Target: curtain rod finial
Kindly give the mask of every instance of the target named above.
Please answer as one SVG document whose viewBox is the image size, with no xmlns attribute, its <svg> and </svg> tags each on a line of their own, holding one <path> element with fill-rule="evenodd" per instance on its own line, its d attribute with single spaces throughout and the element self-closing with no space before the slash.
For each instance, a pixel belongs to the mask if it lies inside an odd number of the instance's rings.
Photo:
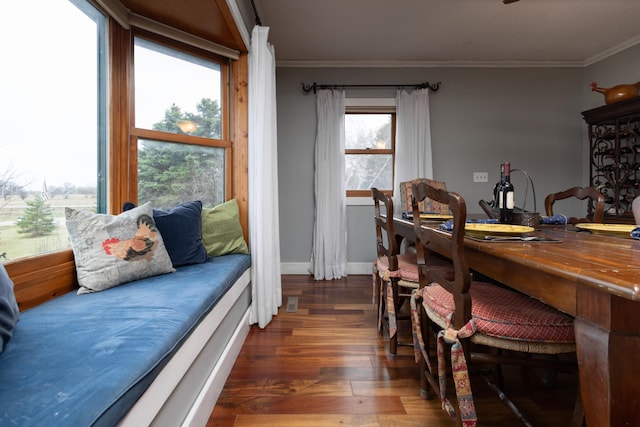
<svg viewBox="0 0 640 427">
<path fill-rule="evenodd" d="M 426 82 L 420 85 L 421 90 L 422 89 L 426 89 L 427 88 L 434 92 L 438 91 L 438 90 L 440 86 L 441 82 L 434 83 Z"/>
<path fill-rule="evenodd" d="M 308 85 L 303 82 L 302 83 L 302 88 L 304 92 L 309 93 L 312 89 L 315 95 L 316 92 L 316 88 L 317 86 L 315 81 L 312 85 Z"/>
</svg>

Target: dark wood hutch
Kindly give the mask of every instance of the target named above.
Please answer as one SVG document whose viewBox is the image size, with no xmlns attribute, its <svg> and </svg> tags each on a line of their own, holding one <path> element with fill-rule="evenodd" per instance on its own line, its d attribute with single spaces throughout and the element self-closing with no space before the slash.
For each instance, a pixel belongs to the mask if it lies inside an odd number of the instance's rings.
<svg viewBox="0 0 640 427">
<path fill-rule="evenodd" d="M 632 99 L 599 107 L 582 112 L 584 119 L 588 126 L 588 134 L 590 146 L 590 185 L 597 187 L 606 197 L 605 213 L 605 222 L 614 223 L 634 223 L 631 207 L 634 198 L 640 195 L 640 96 Z"/>
</svg>

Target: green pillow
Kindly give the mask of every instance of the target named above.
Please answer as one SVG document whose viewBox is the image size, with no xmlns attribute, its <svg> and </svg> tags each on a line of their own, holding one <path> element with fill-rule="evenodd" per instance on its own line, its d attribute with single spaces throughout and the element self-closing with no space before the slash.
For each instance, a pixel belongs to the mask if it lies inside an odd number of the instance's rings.
<svg viewBox="0 0 640 427">
<path fill-rule="evenodd" d="M 244 239 L 243 230 L 239 221 L 239 212 L 236 199 L 232 199 L 215 207 L 202 209 L 202 241 L 210 258 L 233 253 L 248 254 L 249 252 L 246 242 Z"/>
</svg>

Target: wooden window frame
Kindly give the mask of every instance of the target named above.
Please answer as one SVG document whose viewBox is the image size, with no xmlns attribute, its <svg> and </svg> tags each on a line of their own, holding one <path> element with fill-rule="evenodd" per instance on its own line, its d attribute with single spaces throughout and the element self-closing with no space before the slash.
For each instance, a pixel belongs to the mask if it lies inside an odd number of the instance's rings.
<svg viewBox="0 0 640 427">
<path fill-rule="evenodd" d="M 23 311 L 51 299 L 73 291 L 77 288 L 77 276 L 72 249 L 66 248 L 49 252 L 36 254 L 2 262 L 14 285 L 14 292 L 20 311 Z M 113 178 L 106 157 L 110 158 L 111 142 L 113 128 L 110 122 L 112 115 L 113 86 L 113 77 L 111 73 L 114 63 L 111 49 L 112 45 L 112 21 L 108 14 L 102 8 L 98 7 L 91 1 L 87 1 L 87 6 L 93 7 L 105 16 L 104 40 L 107 46 L 106 53 L 98 57 L 98 76 L 99 122 L 98 126 L 100 145 L 96 161 L 99 165 L 97 178 L 98 182 L 97 193 L 98 211 L 109 210 L 111 197 L 108 193 L 111 187 Z M 82 8 L 86 5 L 77 6 Z M 100 182 L 106 183 L 101 186 Z"/>
<path fill-rule="evenodd" d="M 107 41 L 108 80 L 107 157 L 107 211 L 113 214 L 118 213 L 123 202 L 133 200 L 130 190 L 134 186 L 137 196 L 137 169 L 132 172 L 130 158 L 137 156 L 137 144 L 131 145 L 132 111 L 130 101 L 130 93 L 133 88 L 132 75 L 132 30 L 121 25 L 106 12 L 108 18 Z M 228 114 L 224 120 L 228 130 L 223 130 L 223 140 L 210 140 L 207 145 L 219 144 L 228 148 L 226 158 L 226 199 L 237 199 L 244 236 L 248 239 L 248 52 L 241 52 L 237 60 L 228 60 L 228 79 L 222 90 Z M 21 312 L 45 301 L 73 291 L 78 287 L 72 249 L 65 249 L 55 252 L 17 259 L 3 263 L 14 284 L 14 290 Z M 134 152 L 129 151 L 132 146 L 136 148 Z M 196 143 L 189 139 L 188 143 Z"/>
<path fill-rule="evenodd" d="M 138 164 L 137 159 L 138 139 L 145 139 L 189 145 L 196 145 L 225 149 L 225 200 L 231 194 L 233 177 L 232 156 L 231 127 L 232 110 L 229 90 L 231 79 L 231 68 L 229 59 L 216 54 L 187 45 L 147 31 L 134 28 L 130 39 L 131 65 L 131 78 L 132 86 L 135 79 L 135 58 L 133 54 L 135 39 L 139 38 L 216 63 L 220 66 L 221 88 L 221 102 L 220 102 L 222 138 L 218 139 L 174 133 L 135 127 L 135 90 L 129 90 L 130 117 L 129 150 L 131 154 L 128 158 L 129 164 L 128 176 L 130 177 L 128 192 L 130 199 L 137 201 L 138 195 Z"/>
<path fill-rule="evenodd" d="M 393 197 L 393 188 L 396 186 L 393 180 L 395 176 L 395 151 L 396 143 L 395 139 L 396 129 L 396 111 L 395 107 L 387 106 L 346 106 L 345 115 L 354 114 L 391 114 L 391 149 L 379 149 L 375 148 L 367 149 L 345 149 L 345 155 L 353 155 L 390 154 L 393 160 L 392 173 L 392 189 L 380 189 L 386 194 Z M 371 190 L 354 190 L 346 189 L 346 197 L 371 197 Z"/>
</svg>

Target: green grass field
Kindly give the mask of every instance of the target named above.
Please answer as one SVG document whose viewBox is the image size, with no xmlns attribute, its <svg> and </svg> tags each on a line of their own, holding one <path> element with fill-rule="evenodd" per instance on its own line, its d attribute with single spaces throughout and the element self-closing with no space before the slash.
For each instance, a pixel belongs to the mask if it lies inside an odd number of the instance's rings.
<svg viewBox="0 0 640 427">
<path fill-rule="evenodd" d="M 0 256 L 5 252 L 5 257 L 0 258 L 0 262 L 58 250 L 70 247 L 65 223 L 64 208 L 69 207 L 91 211 L 95 211 L 97 197 L 85 195 L 56 196 L 49 199 L 46 203 L 53 208 L 56 229 L 52 234 L 40 237 L 31 237 L 18 233 L 19 229 L 15 224 L 27 206 L 26 202 L 40 195 L 32 195 L 24 200 L 17 196 L 12 196 L 5 200 L 0 200 Z"/>
</svg>

